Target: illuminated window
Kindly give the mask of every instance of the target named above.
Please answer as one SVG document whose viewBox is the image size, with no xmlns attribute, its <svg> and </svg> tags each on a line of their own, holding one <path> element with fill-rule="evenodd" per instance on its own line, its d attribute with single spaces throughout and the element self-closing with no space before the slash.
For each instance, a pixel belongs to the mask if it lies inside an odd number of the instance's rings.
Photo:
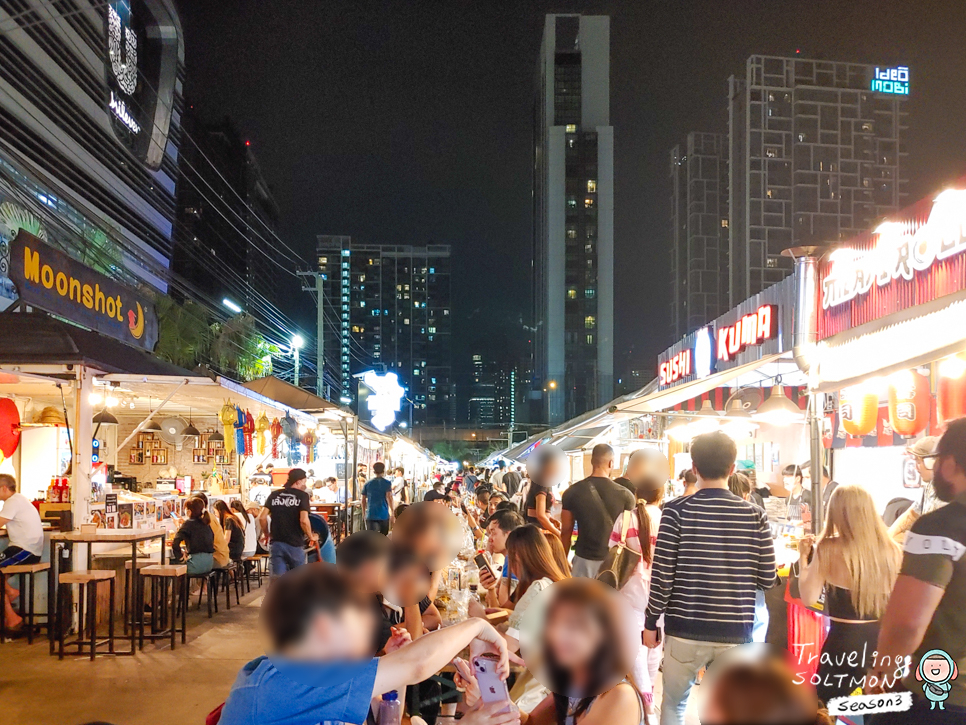
<svg viewBox="0 0 966 725">
<path fill-rule="evenodd" d="M 593 329 L 595 326 L 595 317 L 591 315 L 585 316 L 585 329 Z"/>
<path fill-rule="evenodd" d="M 591 179 L 587 181 L 587 193 L 596 193 L 597 187 L 596 180 Z"/>
<path fill-rule="evenodd" d="M 593 245 L 589 243 L 584 245 L 584 249 L 585 253 L 589 253 L 587 254 L 593 253 Z"/>
<path fill-rule="evenodd" d="M 351 254 L 350 250 L 342 250 L 342 256 L 350 256 Z"/>
<path fill-rule="evenodd" d="M 577 230 L 575 228 L 571 228 L 567 230 L 567 238 L 570 239 L 576 239 L 577 234 Z"/>
<path fill-rule="evenodd" d="M 593 207 L 595 201 L 591 198 L 585 198 L 585 208 L 589 208 Z"/>
<path fill-rule="evenodd" d="M 327 257 L 320 257 L 319 260 L 319 264 L 323 265 L 327 264 L 328 260 Z"/>
<path fill-rule="evenodd" d="M 585 298 L 591 299 L 595 298 L 596 290 L 593 288 L 588 288 L 586 289 L 585 290 Z"/>
<path fill-rule="evenodd" d="M 586 334 L 586 343 L 590 345 L 594 343 L 594 337 L 592 334 L 588 334 L 587 336 Z"/>
<path fill-rule="evenodd" d="M 729 220 L 726 218 L 722 218 L 721 221 L 721 227 L 724 228 L 728 228 L 729 226 Z"/>
<path fill-rule="evenodd" d="M 577 292 L 576 289 L 568 289 L 567 295 L 568 299 L 575 300 L 577 296 Z"/>
<path fill-rule="evenodd" d="M 566 133 L 576 133 L 577 129 L 577 128 L 576 124 L 567 124 L 566 127 Z"/>
<path fill-rule="evenodd" d="M 575 198 L 568 198 L 567 203 L 568 208 L 575 209 L 577 203 Z"/>
<path fill-rule="evenodd" d="M 777 257 L 769 256 L 766 261 L 766 268 L 778 268 L 778 261 Z"/>
</svg>

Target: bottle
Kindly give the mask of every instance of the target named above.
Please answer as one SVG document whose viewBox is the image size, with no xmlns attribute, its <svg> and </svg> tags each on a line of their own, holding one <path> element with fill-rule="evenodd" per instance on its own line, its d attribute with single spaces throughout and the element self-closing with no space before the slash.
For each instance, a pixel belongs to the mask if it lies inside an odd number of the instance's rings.
<svg viewBox="0 0 966 725">
<path fill-rule="evenodd" d="M 57 479 L 52 476 L 50 483 L 46 492 L 46 503 L 52 503 L 59 502 L 59 492 L 56 488 Z"/>
<path fill-rule="evenodd" d="M 381 700 L 377 717 L 377 725 L 400 725 L 402 716 L 402 704 L 399 700 L 397 691 L 391 691 L 383 694 Z"/>
<path fill-rule="evenodd" d="M 64 477 L 60 479 L 61 483 L 61 503 L 71 503 L 71 493 L 70 486 L 68 478 Z"/>
</svg>

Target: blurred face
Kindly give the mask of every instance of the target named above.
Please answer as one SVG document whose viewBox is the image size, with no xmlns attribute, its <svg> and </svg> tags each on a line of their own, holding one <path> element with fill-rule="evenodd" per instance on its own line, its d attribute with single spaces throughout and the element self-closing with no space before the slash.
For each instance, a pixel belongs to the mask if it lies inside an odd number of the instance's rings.
<svg viewBox="0 0 966 725">
<path fill-rule="evenodd" d="M 383 593 L 386 600 L 397 606 L 410 606 L 419 602 L 428 594 L 431 582 L 431 575 L 426 567 L 413 563 L 399 568 L 388 577 L 388 581 Z"/>
<path fill-rule="evenodd" d="M 783 475 L 782 479 L 784 487 L 789 490 L 794 488 L 801 482 L 801 478 L 797 476 L 793 475 Z"/>
<path fill-rule="evenodd" d="M 380 557 L 364 563 L 350 572 L 355 586 L 360 592 L 371 594 L 381 592 L 385 586 L 388 574 L 388 565 L 385 557 Z"/>
<path fill-rule="evenodd" d="M 960 476 L 962 472 L 958 468 L 954 459 L 950 455 L 936 457 L 932 473 L 932 484 L 937 497 L 942 501 L 949 502 L 955 498 L 957 492 L 954 480 Z"/>
<path fill-rule="evenodd" d="M 308 655 L 316 654 L 319 658 L 332 659 L 359 660 L 368 658 L 372 656 L 371 645 L 375 623 L 374 614 L 370 609 L 354 606 L 347 606 L 337 613 L 321 613 L 317 615 L 310 626 L 307 640 L 303 648 Z"/>
<path fill-rule="evenodd" d="M 540 472 L 540 481 L 542 485 L 553 485 L 560 480 L 562 466 L 559 458 L 550 456 L 543 466 Z"/>
<path fill-rule="evenodd" d="M 562 603 L 554 607 L 546 625 L 547 644 L 557 664 L 561 667 L 572 670 L 587 666 L 598 649 L 605 634 L 603 629 L 595 617 L 583 608 L 572 604 Z"/>
<path fill-rule="evenodd" d="M 495 521 L 491 521 L 488 525 L 486 530 L 493 553 L 506 553 L 506 544 L 508 533 L 503 531 Z"/>
<path fill-rule="evenodd" d="M 302 479 L 292 484 L 291 488 L 299 490 L 304 491 L 306 490 L 306 485 L 307 479 Z"/>
</svg>

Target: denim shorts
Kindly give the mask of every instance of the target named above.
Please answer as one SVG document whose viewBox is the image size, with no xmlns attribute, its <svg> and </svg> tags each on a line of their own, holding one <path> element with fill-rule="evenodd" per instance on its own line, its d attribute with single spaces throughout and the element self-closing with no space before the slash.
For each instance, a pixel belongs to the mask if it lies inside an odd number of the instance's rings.
<svg viewBox="0 0 966 725">
<path fill-rule="evenodd" d="M 278 577 L 285 573 L 306 563 L 306 555 L 303 548 L 290 545 L 286 543 L 278 541 L 272 541 L 270 547 L 270 561 L 271 577 Z"/>
</svg>

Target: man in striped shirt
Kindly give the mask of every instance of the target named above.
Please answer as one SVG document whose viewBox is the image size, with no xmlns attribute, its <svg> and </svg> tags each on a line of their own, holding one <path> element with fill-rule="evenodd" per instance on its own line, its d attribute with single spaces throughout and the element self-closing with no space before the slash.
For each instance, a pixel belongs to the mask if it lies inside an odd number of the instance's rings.
<svg viewBox="0 0 966 725">
<path fill-rule="evenodd" d="M 764 512 L 730 492 L 726 481 L 735 468 L 736 445 L 722 432 L 699 435 L 691 443 L 691 457 L 698 488 L 693 495 L 668 502 L 664 505 L 654 555 L 650 595 L 645 621 L 644 644 L 652 648 L 658 644 L 658 620 L 664 615 L 665 645 L 661 725 L 683 724 L 686 705 L 698 671 L 732 646 L 752 641 L 756 590 L 771 588 L 776 582 L 775 552 L 771 533 Z"/>
</svg>

